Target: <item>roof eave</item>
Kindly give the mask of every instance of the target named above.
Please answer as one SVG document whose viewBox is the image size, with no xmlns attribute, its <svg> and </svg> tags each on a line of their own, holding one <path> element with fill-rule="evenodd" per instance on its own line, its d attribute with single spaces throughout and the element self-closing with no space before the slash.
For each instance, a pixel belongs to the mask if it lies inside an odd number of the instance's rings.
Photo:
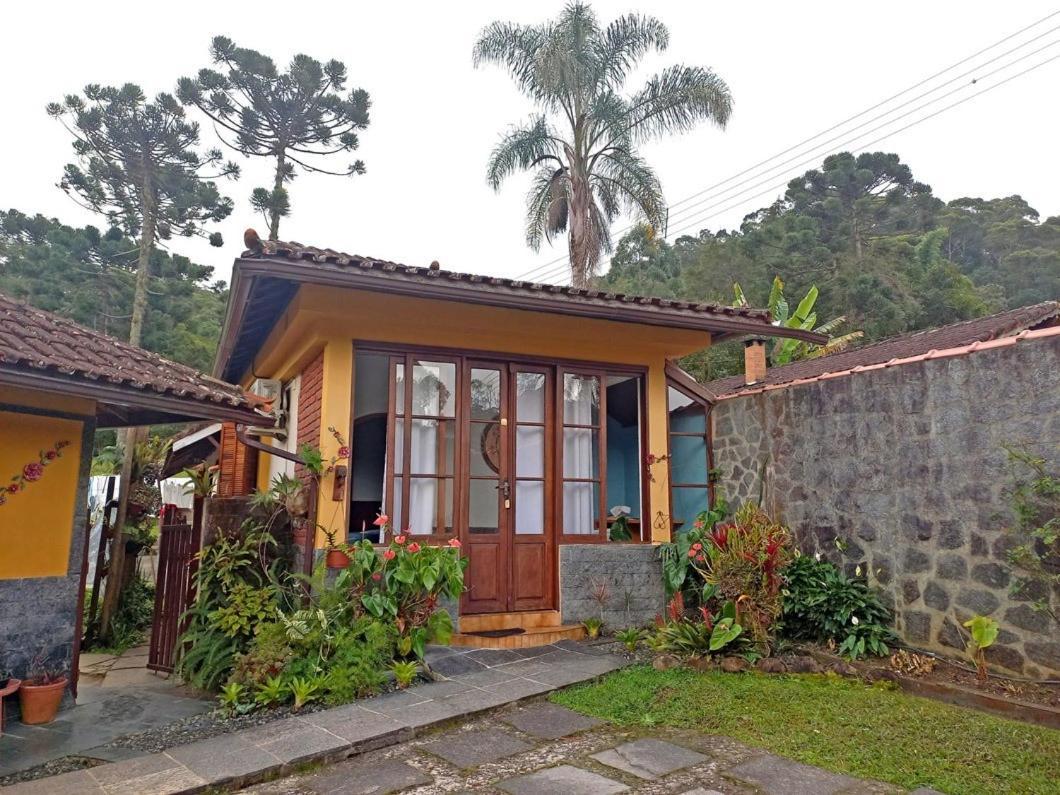
<svg viewBox="0 0 1060 795">
<path fill-rule="evenodd" d="M 251 283 L 257 276 L 267 276 L 302 284 L 313 284 L 440 300 L 458 299 L 462 302 L 506 308 L 708 332 L 716 337 L 757 336 L 790 338 L 818 344 L 827 342 L 828 336 L 810 331 L 780 327 L 754 318 L 728 317 L 702 317 L 663 308 L 648 310 L 639 305 L 619 306 L 551 300 L 546 296 L 510 295 L 470 288 L 461 283 L 426 286 L 420 282 L 368 275 L 348 270 L 300 267 L 299 260 L 269 257 L 239 257 L 234 262 L 231 294 L 213 372 L 215 377 L 222 377 L 231 357 L 245 311 Z"/>
</svg>

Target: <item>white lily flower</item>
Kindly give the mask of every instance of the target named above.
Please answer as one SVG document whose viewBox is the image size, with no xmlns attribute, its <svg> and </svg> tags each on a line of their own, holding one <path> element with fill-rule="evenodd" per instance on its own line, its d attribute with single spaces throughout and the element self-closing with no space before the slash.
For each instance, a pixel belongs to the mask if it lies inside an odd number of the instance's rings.
<svg viewBox="0 0 1060 795">
<path fill-rule="evenodd" d="M 851 619 L 852 624 L 857 625 L 859 624 L 859 620 L 856 616 L 852 616 Z"/>
</svg>

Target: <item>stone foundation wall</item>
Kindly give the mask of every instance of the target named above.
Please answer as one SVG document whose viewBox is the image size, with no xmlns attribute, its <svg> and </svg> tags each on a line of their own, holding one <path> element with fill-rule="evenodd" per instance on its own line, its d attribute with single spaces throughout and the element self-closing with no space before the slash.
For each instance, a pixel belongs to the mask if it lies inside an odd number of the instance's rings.
<svg viewBox="0 0 1060 795">
<path fill-rule="evenodd" d="M 895 611 L 898 633 L 911 645 L 953 655 L 963 654 L 966 640 L 957 625 L 976 613 L 991 616 L 1001 624 L 1000 640 L 986 655 L 996 665 L 1031 676 L 1060 675 L 1060 630 L 1050 618 L 1009 593 L 1011 578 L 1005 555 L 1014 540 L 1003 530 L 1012 519 L 1004 490 L 1009 480 L 1003 445 L 1025 443 L 1056 462 L 1060 448 L 1060 337 L 1048 337 L 966 355 L 871 371 L 720 402 L 712 410 L 714 456 L 721 492 L 733 504 L 758 500 L 794 529 L 803 552 L 820 552 L 852 572 L 859 564 Z M 1053 593 L 1053 604 L 1060 606 L 1060 594 Z"/>
<path fill-rule="evenodd" d="M 658 548 L 652 545 L 608 543 L 604 544 L 572 544 L 559 546 L 559 571 L 560 609 L 563 623 L 578 623 L 588 618 L 601 616 L 601 605 L 592 595 L 601 587 L 608 595 L 603 605 L 602 617 L 608 630 L 649 624 L 664 610 L 665 594 Z"/>
</svg>

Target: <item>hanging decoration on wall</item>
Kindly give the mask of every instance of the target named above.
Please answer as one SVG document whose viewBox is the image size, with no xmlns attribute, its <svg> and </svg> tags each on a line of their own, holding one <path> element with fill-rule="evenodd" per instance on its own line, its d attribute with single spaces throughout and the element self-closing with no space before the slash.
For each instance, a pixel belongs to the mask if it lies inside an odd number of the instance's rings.
<svg viewBox="0 0 1060 795">
<path fill-rule="evenodd" d="M 653 483 L 656 482 L 654 474 L 652 470 L 655 465 L 669 460 L 670 456 L 669 454 L 657 455 L 649 452 L 645 457 L 645 460 L 649 481 Z"/>
<path fill-rule="evenodd" d="M 0 506 L 4 505 L 11 496 L 19 494 L 31 484 L 41 479 L 45 472 L 46 467 L 54 461 L 62 456 L 62 450 L 70 445 L 70 441 L 57 441 L 50 450 L 39 452 L 38 460 L 27 463 L 20 472 L 15 474 L 10 480 L 7 485 L 0 489 Z"/>
</svg>

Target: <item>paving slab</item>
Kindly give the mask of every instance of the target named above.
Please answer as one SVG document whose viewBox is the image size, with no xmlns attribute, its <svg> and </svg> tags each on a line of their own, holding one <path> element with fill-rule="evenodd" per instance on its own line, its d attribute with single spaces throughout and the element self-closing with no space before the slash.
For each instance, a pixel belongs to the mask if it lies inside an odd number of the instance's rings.
<svg viewBox="0 0 1060 795">
<path fill-rule="evenodd" d="M 443 676 L 450 677 L 483 671 L 488 669 L 484 664 L 471 658 L 466 654 L 455 654 L 440 658 L 430 664 L 432 671 Z"/>
<path fill-rule="evenodd" d="M 350 743 L 341 737 L 301 719 L 288 719 L 279 720 L 248 731 L 254 745 L 266 751 L 286 764 L 297 763 L 344 750 Z"/>
<path fill-rule="evenodd" d="M 772 755 L 763 755 L 751 759 L 728 770 L 725 775 L 756 786 L 764 795 L 830 795 L 849 788 L 859 783 L 857 779 L 837 774 Z"/>
<path fill-rule="evenodd" d="M 210 785 L 218 785 L 281 766 L 281 759 L 262 748 L 248 744 L 238 735 L 223 735 L 170 749 L 165 752 L 168 757 L 181 764 Z"/>
<path fill-rule="evenodd" d="M 105 795 L 105 791 L 91 775 L 88 770 L 81 770 L 18 784 L 3 788 L 3 793 L 14 793 L 18 795 Z"/>
<path fill-rule="evenodd" d="M 434 782 L 430 775 L 400 759 L 390 759 L 377 762 L 346 762 L 333 766 L 328 772 L 310 777 L 306 782 L 313 792 L 323 795 L 385 795 L 398 792 L 412 787 L 423 786 Z"/>
<path fill-rule="evenodd" d="M 523 659 L 513 651 L 502 649 L 477 649 L 466 654 L 466 658 L 479 663 L 487 667 L 493 667 L 507 663 L 512 663 Z"/>
<path fill-rule="evenodd" d="M 592 758 L 606 765 L 646 780 L 652 780 L 694 765 L 709 761 L 707 756 L 675 744 L 651 738 L 641 738 L 592 755 Z"/>
<path fill-rule="evenodd" d="M 102 765 L 88 770 L 96 782 L 105 789 L 130 781 L 173 771 L 181 767 L 180 763 L 162 753 L 156 753 L 117 763 Z"/>
<path fill-rule="evenodd" d="M 506 732 L 498 730 L 485 729 L 474 731 L 460 731 L 450 732 L 423 746 L 425 750 L 463 769 L 474 767 L 503 759 L 533 749 L 533 745 Z"/>
<path fill-rule="evenodd" d="M 520 678 L 485 686 L 483 690 L 497 693 L 506 697 L 506 700 L 520 699 L 548 692 L 555 688 L 550 684 L 543 683 L 531 678 Z"/>
<path fill-rule="evenodd" d="M 495 786 L 513 795 L 590 795 L 610 795 L 629 791 L 628 787 L 619 782 L 589 771 L 569 765 L 561 765 L 499 782 Z"/>
<path fill-rule="evenodd" d="M 601 725 L 602 721 L 578 713 L 561 706 L 545 702 L 540 702 L 518 708 L 506 714 L 499 716 L 502 721 L 529 735 L 542 739 L 557 739 Z"/>
<path fill-rule="evenodd" d="M 306 715 L 305 720 L 316 726 L 340 737 L 352 744 L 358 744 L 371 739 L 393 739 L 398 742 L 406 736 L 410 736 L 409 727 L 388 715 L 370 711 L 356 705 L 349 705 Z"/>
</svg>

